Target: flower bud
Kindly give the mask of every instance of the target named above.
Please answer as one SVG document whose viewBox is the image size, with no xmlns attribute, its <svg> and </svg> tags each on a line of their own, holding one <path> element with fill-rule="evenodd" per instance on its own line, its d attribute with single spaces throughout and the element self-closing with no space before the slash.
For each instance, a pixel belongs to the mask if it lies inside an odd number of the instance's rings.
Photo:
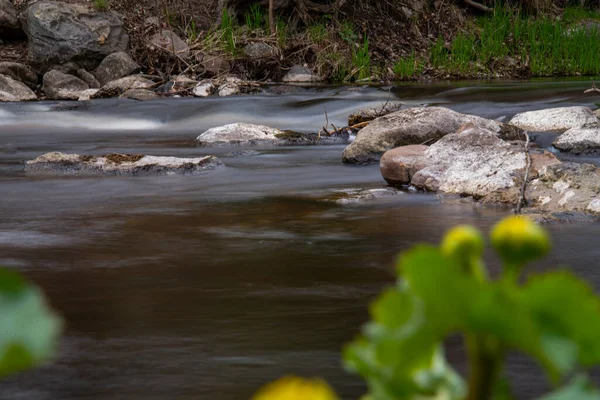
<svg viewBox="0 0 600 400">
<path fill-rule="evenodd" d="M 288 376 L 263 386 L 252 398 L 252 400 L 338 400 L 338 397 L 328 384 L 320 378 L 308 379 L 292 376 Z"/>
<path fill-rule="evenodd" d="M 491 241 L 496 251 L 504 262 L 509 265 L 519 267 L 528 262 L 542 257 L 550 250 L 550 238 L 545 230 L 527 217 L 517 216 L 512 216 L 504 219 L 495 225 L 491 232 Z"/>
<path fill-rule="evenodd" d="M 446 256 L 455 258 L 464 272 L 469 274 L 481 282 L 486 279 L 487 273 L 481 259 L 484 249 L 484 239 L 480 232 L 472 226 L 466 225 L 462 225 L 454 228 L 447 232 L 443 239 L 440 247 L 442 253 Z"/>
<path fill-rule="evenodd" d="M 462 260 L 466 259 L 479 258 L 483 254 L 484 246 L 484 240 L 480 232 L 474 227 L 467 225 L 460 225 L 447 232 L 442 241 L 441 246 L 441 250 L 444 255 L 458 258 Z"/>
</svg>

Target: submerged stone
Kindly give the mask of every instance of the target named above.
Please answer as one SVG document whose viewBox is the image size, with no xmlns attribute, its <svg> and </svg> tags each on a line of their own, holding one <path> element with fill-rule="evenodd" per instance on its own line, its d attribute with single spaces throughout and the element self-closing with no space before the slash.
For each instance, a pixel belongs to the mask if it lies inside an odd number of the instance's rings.
<svg viewBox="0 0 600 400">
<path fill-rule="evenodd" d="M 207 170 L 212 170 L 223 163 L 215 156 L 209 156 L 194 158 L 186 158 L 123 154 L 110 154 L 99 156 L 90 156 L 57 152 L 51 152 L 42 155 L 35 159 L 27 162 L 25 166 L 25 172 L 31 172 L 46 173 L 66 175 L 92 174 L 111 175 L 187 175 L 200 173 Z"/>
</svg>

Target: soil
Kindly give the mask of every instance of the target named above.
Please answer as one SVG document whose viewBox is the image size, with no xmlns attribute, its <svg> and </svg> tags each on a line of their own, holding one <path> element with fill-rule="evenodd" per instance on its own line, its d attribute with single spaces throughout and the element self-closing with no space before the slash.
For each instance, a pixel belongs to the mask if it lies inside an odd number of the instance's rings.
<svg viewBox="0 0 600 400">
<path fill-rule="evenodd" d="M 197 64 L 206 54 L 217 55 L 229 61 L 230 67 L 228 73 L 259 81 L 279 81 L 292 65 L 305 65 L 323 77 L 332 78 L 338 74 L 349 75 L 352 80 L 358 78 L 352 71 L 340 70 L 340 62 L 330 59 L 333 54 L 344 55 L 352 53 L 352 46 L 358 46 L 361 37 L 369 37 L 369 53 L 371 64 L 377 68 L 376 76 L 386 80 L 394 80 L 393 65 L 397 59 L 410 55 L 425 56 L 434 41 L 441 36 L 449 43 L 456 33 L 465 27 L 473 15 L 474 9 L 456 6 L 462 2 L 433 0 L 419 12 L 407 18 L 406 8 L 398 5 L 406 2 L 383 2 L 364 0 L 347 0 L 339 11 L 330 16 L 326 27 L 336 39 L 322 43 L 315 43 L 300 24 L 299 33 L 289 37 L 284 46 L 279 46 L 275 36 L 259 37 L 244 34 L 236 40 L 239 49 L 249 42 L 264 41 L 277 49 L 275 56 L 259 60 L 250 59 L 241 54 L 232 55 L 205 45 L 201 39 L 191 43 L 192 57 L 186 61 L 152 48 L 148 44 L 152 35 L 162 28 L 170 29 L 185 38 L 190 30 L 203 39 L 219 20 L 219 0 L 108 0 L 109 8 L 123 14 L 124 24 L 130 35 L 131 54 L 147 74 L 160 75 L 165 82 L 172 75 L 190 71 L 190 65 Z M 0 61 L 15 61 L 26 62 L 27 54 L 26 41 L 0 43 Z M 492 69 L 500 77 L 528 77 L 529 72 L 519 60 L 498 60 Z M 358 39 L 346 42 L 338 37 L 341 21 L 351 21 Z M 424 70 L 421 78 L 429 79 L 467 78 L 463 76 L 450 76 L 443 71 Z M 94 7 L 94 2 L 90 0 L 60 0 L 65 3 L 78 3 Z M 32 0 L 14 0 L 15 4 L 22 12 Z M 199 73 L 198 79 L 211 78 L 210 74 Z M 422 0 L 411 3 L 429 3 Z M 159 23 L 149 23 L 152 19 Z"/>
</svg>

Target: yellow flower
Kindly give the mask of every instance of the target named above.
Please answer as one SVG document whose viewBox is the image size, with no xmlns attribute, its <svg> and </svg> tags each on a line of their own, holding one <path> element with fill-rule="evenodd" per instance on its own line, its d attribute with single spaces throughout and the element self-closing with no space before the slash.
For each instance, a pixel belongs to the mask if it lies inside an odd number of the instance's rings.
<svg viewBox="0 0 600 400">
<path fill-rule="evenodd" d="M 337 395 L 325 381 L 317 378 L 309 379 L 291 376 L 287 376 L 264 386 L 252 397 L 252 400 L 338 400 Z"/>
<path fill-rule="evenodd" d="M 484 249 L 484 241 L 480 232 L 474 227 L 467 225 L 460 225 L 447 232 L 442 241 L 441 250 L 444 255 L 449 256 L 456 257 L 460 259 L 465 259 L 475 257 L 481 257 Z"/>
<path fill-rule="evenodd" d="M 491 233 L 491 240 L 494 247 L 503 261 L 511 266 L 521 267 L 524 263 L 534 260 L 543 256 L 549 251 L 551 245 L 549 236 L 545 230 L 527 217 L 517 216 L 512 216 L 504 219 L 494 226 Z"/>
<path fill-rule="evenodd" d="M 481 259 L 484 249 L 484 240 L 480 232 L 474 227 L 467 225 L 461 225 L 450 230 L 444 237 L 440 246 L 442 254 L 455 258 L 458 262 L 462 270 L 474 277 L 481 282 L 487 280 L 487 271 Z"/>
</svg>

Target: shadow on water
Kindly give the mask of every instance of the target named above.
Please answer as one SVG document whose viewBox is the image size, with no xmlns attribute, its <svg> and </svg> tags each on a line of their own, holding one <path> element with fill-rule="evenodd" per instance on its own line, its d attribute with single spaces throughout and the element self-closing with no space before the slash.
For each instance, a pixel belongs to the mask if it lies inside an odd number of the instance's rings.
<svg viewBox="0 0 600 400">
<path fill-rule="evenodd" d="M 67 327 L 59 358 L 52 364 L 0 382 L 2 399 L 247 399 L 259 385 L 288 373 L 325 376 L 346 399 L 358 398 L 365 390 L 361 380 L 342 371 L 339 355 L 341 346 L 355 335 L 367 317 L 366 305 L 382 288 L 393 283 L 393 255 L 419 241 L 436 242 L 451 225 L 468 222 L 486 230 L 507 211 L 475 207 L 467 203 L 441 203 L 432 195 L 408 193 L 359 205 L 339 205 L 316 200 L 342 188 L 382 187 L 378 166 L 350 167 L 339 163 L 343 146 L 259 149 L 258 156 L 229 157 L 230 149 L 194 148 L 192 139 L 210 126 L 242 121 L 308 131 L 317 130 L 323 123 L 323 111 L 326 107 L 330 120 L 340 125 L 353 109 L 379 105 L 390 96 L 385 89 L 320 88 L 282 96 L 265 95 L 200 100 L 186 99 L 140 103 L 118 100 L 98 101 L 85 110 L 55 112 L 48 103 L 2 105 L 0 125 L 0 263 L 20 269 L 44 288 L 52 304 L 65 316 Z M 400 86 L 392 90 L 394 98 L 407 104 L 441 104 L 462 111 L 495 118 L 550 105 L 592 104 L 593 98 L 579 96 L 587 81 L 469 85 Z M 228 167 L 203 175 L 183 177 L 31 177 L 22 172 L 24 161 L 51 150 L 84 153 L 125 152 L 183 156 L 217 154 Z M 547 265 L 571 264 L 573 271 L 600 289 L 600 273 L 593 267 L 597 256 L 595 244 L 600 224 L 550 225 L 556 248 Z M 520 398 L 530 398 L 544 390 L 545 383 L 535 366 L 517 357 L 508 365 Z M 449 352 L 455 363 L 463 369 L 458 343 L 451 342 Z"/>
</svg>

